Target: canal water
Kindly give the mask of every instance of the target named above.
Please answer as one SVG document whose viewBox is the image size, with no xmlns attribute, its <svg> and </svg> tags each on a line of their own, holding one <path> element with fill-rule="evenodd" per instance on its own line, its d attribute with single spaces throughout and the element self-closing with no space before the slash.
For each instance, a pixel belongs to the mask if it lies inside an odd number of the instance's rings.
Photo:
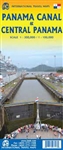
<svg viewBox="0 0 63 150">
<path fill-rule="evenodd" d="M 35 101 L 37 96 L 38 98 L 39 96 L 39 101 L 48 102 L 52 102 L 56 103 L 57 102 L 56 99 L 54 99 L 50 93 L 38 82 L 40 81 L 34 80 L 24 80 L 22 84 L 17 92 L 15 96 L 11 101 L 11 103 L 17 103 L 26 102 Z"/>
</svg>

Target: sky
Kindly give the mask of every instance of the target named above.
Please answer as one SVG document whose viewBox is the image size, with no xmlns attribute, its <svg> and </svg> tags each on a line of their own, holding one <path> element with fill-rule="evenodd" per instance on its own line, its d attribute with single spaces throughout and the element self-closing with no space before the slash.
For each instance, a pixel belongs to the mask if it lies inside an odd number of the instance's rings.
<svg viewBox="0 0 63 150">
<path fill-rule="evenodd" d="M 31 68 L 41 64 L 43 64 L 54 67 L 55 66 L 63 66 L 62 57 L 62 47 L 61 45 L 53 46 L 49 45 L 51 46 L 36 44 L 38 45 L 33 45 L 29 47 L 27 46 L 29 45 L 25 44 L 21 46 L 18 47 L 18 44 L 17 46 L 13 45 L 12 44 L 9 48 L 8 45 L 4 44 L 6 45 L 2 45 L 1 51 L 2 49 L 2 54 L 6 56 L 5 57 L 6 61 L 9 55 L 11 59 L 11 63 L 12 63 L 18 66 L 19 68 L 24 67 Z"/>
</svg>

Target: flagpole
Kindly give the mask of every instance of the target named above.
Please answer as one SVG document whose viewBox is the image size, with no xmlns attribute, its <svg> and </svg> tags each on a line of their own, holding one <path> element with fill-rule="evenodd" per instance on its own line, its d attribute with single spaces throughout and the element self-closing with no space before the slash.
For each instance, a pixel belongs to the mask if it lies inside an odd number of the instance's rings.
<svg viewBox="0 0 63 150">
<path fill-rule="evenodd" d="M 40 123 L 39 110 L 39 98 L 37 96 L 35 103 L 36 101 L 37 109 L 36 113 L 37 113 L 36 119 L 35 128 L 38 130 L 40 130 Z"/>
</svg>

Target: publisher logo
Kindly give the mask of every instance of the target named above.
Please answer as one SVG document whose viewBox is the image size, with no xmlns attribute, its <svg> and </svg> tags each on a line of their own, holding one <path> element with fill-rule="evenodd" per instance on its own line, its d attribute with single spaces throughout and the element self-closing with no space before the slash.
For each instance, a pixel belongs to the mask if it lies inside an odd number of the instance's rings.
<svg viewBox="0 0 63 150">
<path fill-rule="evenodd" d="M 2 9 L 4 10 L 8 10 L 9 8 L 9 4 L 5 2 L 4 4 L 3 2 Z"/>
<path fill-rule="evenodd" d="M 4 140 L 2 143 L 3 148 L 4 147 L 8 147 L 9 145 L 9 141 L 8 140 Z"/>
</svg>

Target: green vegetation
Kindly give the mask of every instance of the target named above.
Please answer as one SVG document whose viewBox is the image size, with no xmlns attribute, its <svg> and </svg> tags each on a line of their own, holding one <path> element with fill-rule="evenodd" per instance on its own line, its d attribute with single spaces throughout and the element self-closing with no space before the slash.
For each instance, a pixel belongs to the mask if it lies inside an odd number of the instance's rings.
<svg viewBox="0 0 63 150">
<path fill-rule="evenodd" d="M 10 104 L 10 101 L 5 101 L 5 104 Z"/>
<path fill-rule="evenodd" d="M 53 72 L 55 71 L 55 67 L 53 67 L 43 64 L 41 64 L 37 66 L 29 69 L 30 68 L 21 68 L 19 69 L 20 71 L 25 70 L 27 70 L 27 72 L 37 72 L 35 71 L 40 72 L 42 71 L 43 73 L 44 71 L 47 72 L 49 71 L 50 72 L 54 71 Z M 62 71 L 61 70 L 63 71 L 63 67 L 56 67 L 56 71 L 58 70 Z"/>
<path fill-rule="evenodd" d="M 63 84 L 60 82 L 56 83 L 58 84 L 56 85 L 47 80 L 40 77 L 40 79 L 39 77 L 40 81 L 43 81 L 41 82 L 45 84 L 54 90 L 57 90 L 58 89 L 59 86 L 60 88 L 61 89 L 57 91 L 60 93 L 62 92 Z M 58 87 L 57 87 L 57 86 L 58 86 Z"/>
<path fill-rule="evenodd" d="M 4 86 L 4 90 L 5 89 L 9 87 L 14 87 L 15 86 L 14 82 L 18 82 L 20 80 L 18 78 L 14 80 L 9 83 L 8 83 Z"/>
<path fill-rule="evenodd" d="M 58 70 L 57 71 L 57 72 L 62 73 L 63 73 L 63 68 L 62 68 Z"/>
<path fill-rule="evenodd" d="M 55 90 L 56 90 L 56 88 L 53 84 L 48 81 L 44 79 L 39 78 L 41 82 L 42 81 L 44 83 L 48 86 Z"/>
</svg>

